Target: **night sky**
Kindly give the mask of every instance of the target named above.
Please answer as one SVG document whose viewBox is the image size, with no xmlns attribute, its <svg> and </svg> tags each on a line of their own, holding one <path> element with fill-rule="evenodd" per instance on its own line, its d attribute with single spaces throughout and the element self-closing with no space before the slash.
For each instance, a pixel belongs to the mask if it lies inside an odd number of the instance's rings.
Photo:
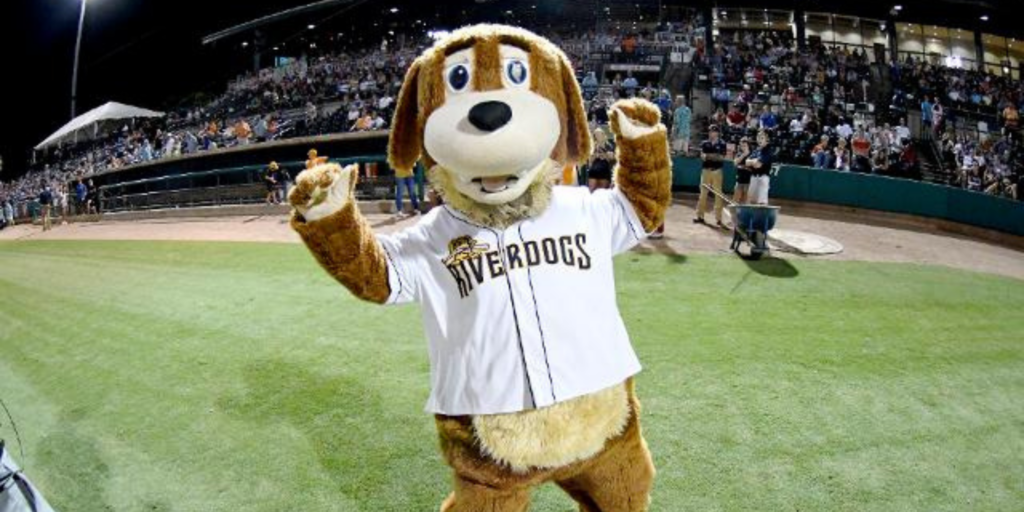
<svg viewBox="0 0 1024 512">
<path fill-rule="evenodd" d="M 190 91 L 222 90 L 226 80 L 245 70 L 251 62 L 238 55 L 229 59 L 224 50 L 201 45 L 202 37 L 223 28 L 302 3 L 294 0 L 249 0 L 245 2 L 230 2 L 187 0 L 88 0 L 79 75 L 78 114 L 111 100 L 159 110 L 167 108 Z M 0 4 L 0 18 L 4 68 L 0 98 L 6 118 L 3 123 L 0 152 L 5 163 L 0 178 L 6 181 L 23 172 L 30 148 L 70 119 L 70 89 L 75 39 L 80 5 L 79 0 L 3 0 Z"/>
</svg>

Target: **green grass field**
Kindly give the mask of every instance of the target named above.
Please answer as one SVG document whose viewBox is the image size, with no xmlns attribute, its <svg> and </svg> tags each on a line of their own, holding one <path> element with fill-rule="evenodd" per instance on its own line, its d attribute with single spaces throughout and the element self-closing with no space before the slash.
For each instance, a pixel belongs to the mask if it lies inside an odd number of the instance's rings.
<svg viewBox="0 0 1024 512">
<path fill-rule="evenodd" d="M 417 307 L 382 308 L 357 302 L 320 270 L 302 246 L 214 243 L 42 242 L 0 244 L 0 394 L 16 417 L 25 445 L 27 470 L 60 511 L 433 511 L 449 490 L 449 475 L 437 452 L 432 419 L 422 411 L 428 384 L 427 356 Z M 1024 503 L 1024 282 L 984 275 L 915 265 L 810 261 L 747 263 L 729 256 L 691 257 L 629 254 L 617 260 L 620 305 L 645 370 L 638 379 L 645 431 L 659 470 L 652 511 L 1020 510 Z M 572 511 L 572 503 L 550 486 L 536 493 L 534 511 Z M 14 442 L 5 417 L 0 435 Z"/>
</svg>

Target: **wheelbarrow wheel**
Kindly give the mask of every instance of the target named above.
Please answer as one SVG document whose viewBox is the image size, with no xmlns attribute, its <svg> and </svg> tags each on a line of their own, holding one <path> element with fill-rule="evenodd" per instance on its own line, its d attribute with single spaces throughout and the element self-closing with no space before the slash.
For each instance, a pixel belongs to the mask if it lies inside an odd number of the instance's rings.
<svg viewBox="0 0 1024 512">
<path fill-rule="evenodd" d="M 767 244 L 767 236 L 765 232 L 761 231 L 756 231 L 751 234 L 751 240 L 753 243 L 750 249 L 750 259 L 757 260 L 761 259 L 764 254 L 769 251 Z"/>
</svg>

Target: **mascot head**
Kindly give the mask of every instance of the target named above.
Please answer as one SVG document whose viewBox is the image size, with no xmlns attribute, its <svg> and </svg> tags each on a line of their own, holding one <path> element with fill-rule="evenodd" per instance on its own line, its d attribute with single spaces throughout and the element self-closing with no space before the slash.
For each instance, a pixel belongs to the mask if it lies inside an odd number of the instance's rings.
<svg viewBox="0 0 1024 512">
<path fill-rule="evenodd" d="M 476 25 L 455 31 L 418 57 L 407 72 L 398 101 L 389 141 L 389 163 L 394 169 L 410 170 L 422 157 L 433 186 L 452 206 L 485 225 L 502 226 L 539 213 L 547 206 L 554 171 L 587 159 L 592 151 L 583 100 L 572 68 L 564 53 L 544 38 L 522 29 L 498 25 Z"/>
</svg>

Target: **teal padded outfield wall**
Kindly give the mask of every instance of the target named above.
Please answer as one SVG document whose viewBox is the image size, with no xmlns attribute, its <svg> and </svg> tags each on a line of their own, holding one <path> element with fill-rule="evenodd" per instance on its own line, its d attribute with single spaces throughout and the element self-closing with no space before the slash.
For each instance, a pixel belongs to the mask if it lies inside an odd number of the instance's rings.
<svg viewBox="0 0 1024 512">
<path fill-rule="evenodd" d="M 775 198 L 846 206 L 946 220 L 1024 236 L 1024 203 L 950 187 L 889 177 L 785 165 L 771 179 L 770 195 Z M 673 164 L 673 186 L 698 188 L 701 170 L 700 160 L 695 158 L 675 158 Z M 731 194 L 735 181 L 735 167 L 727 162 L 723 178 L 723 188 Z"/>
</svg>

